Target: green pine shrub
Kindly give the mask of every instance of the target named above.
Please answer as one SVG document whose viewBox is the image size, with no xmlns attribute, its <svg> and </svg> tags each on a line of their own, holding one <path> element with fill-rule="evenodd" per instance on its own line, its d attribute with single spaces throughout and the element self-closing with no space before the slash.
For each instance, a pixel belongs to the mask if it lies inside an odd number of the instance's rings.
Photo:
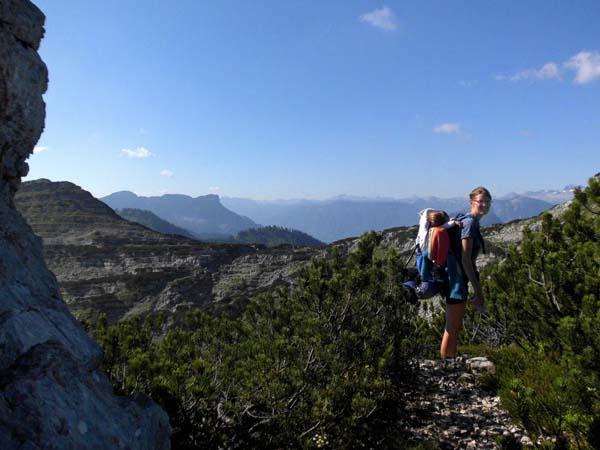
<svg viewBox="0 0 600 450">
<path fill-rule="evenodd" d="M 426 343 L 428 327 L 407 301 L 400 286 L 404 276 L 403 263 L 397 251 L 391 249 L 385 252 L 378 250 L 381 234 L 368 233 L 360 239 L 355 250 L 344 260 L 336 253 L 329 259 L 314 259 L 300 276 L 296 287 L 276 290 L 253 300 L 240 319 L 213 318 L 198 312 L 188 317 L 186 325 L 157 338 L 153 320 L 134 320 L 109 327 L 101 320 L 96 335 L 106 354 L 105 369 L 118 390 L 123 393 L 146 392 L 167 410 L 174 430 L 173 447 L 178 449 L 211 448 L 277 449 L 282 448 L 405 448 L 405 433 L 399 425 L 404 412 L 397 388 L 410 380 L 414 357 Z"/>
<path fill-rule="evenodd" d="M 504 263 L 487 269 L 483 274 L 485 295 L 491 305 L 484 326 L 483 340 L 506 346 L 494 356 L 498 361 L 498 382 L 502 403 L 532 436 L 543 434 L 556 438 L 555 448 L 600 448 L 600 201 L 600 180 L 596 175 L 584 190 L 578 190 L 574 200 L 562 217 L 557 218 L 547 213 L 542 217 L 541 230 L 525 230 L 521 246 L 510 249 Z"/>
</svg>

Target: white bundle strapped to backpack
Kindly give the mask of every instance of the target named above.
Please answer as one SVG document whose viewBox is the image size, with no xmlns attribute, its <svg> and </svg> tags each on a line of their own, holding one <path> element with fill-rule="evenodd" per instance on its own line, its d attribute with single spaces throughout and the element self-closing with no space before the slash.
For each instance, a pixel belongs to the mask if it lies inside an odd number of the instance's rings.
<svg viewBox="0 0 600 450">
<path fill-rule="evenodd" d="M 431 225 L 427 219 L 428 212 L 435 210 L 432 208 L 427 208 L 422 210 L 418 214 L 420 217 L 419 224 L 419 228 L 415 243 L 421 251 L 427 248 L 429 236 L 429 230 Z"/>
</svg>

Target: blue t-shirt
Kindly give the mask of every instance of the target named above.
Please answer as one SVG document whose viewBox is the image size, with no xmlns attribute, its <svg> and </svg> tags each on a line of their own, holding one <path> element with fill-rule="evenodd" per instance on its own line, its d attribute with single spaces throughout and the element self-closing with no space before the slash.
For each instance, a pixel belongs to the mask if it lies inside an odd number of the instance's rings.
<svg viewBox="0 0 600 450">
<path fill-rule="evenodd" d="M 473 238 L 473 246 L 472 259 L 473 263 L 474 263 L 483 245 L 483 239 L 480 230 L 480 226 L 478 221 L 475 217 L 471 215 L 467 215 L 462 221 L 463 226 L 461 230 L 461 239 L 469 238 Z"/>
</svg>

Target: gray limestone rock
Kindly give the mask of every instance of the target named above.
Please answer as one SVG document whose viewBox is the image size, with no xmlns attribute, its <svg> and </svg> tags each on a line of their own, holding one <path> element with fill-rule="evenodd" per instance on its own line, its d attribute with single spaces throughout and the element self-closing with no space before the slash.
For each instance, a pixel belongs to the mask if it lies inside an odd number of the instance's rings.
<svg viewBox="0 0 600 450">
<path fill-rule="evenodd" d="M 490 374 L 493 375 L 496 373 L 496 368 L 495 364 L 491 361 L 484 357 L 476 357 L 467 360 L 466 364 L 469 371 L 476 375 Z"/>
<path fill-rule="evenodd" d="M 37 447 L 66 450 L 91 448 L 140 449 L 163 449 L 169 446 L 169 426 L 164 413 L 149 399 L 141 394 L 132 398 L 114 397 L 110 382 L 102 373 L 88 371 L 60 342 L 48 341 L 33 347 L 19 358 L 13 367 L 0 373 L 0 385 L 3 391 L 3 400 L 9 411 L 7 419 L 11 434 L 19 441 L 30 440 L 32 434 L 44 437 L 36 443 Z"/>
<path fill-rule="evenodd" d="M 500 399 L 479 382 L 477 377 L 469 372 L 471 365 L 490 361 L 483 357 L 470 358 L 458 357 L 452 361 L 432 360 L 418 360 L 418 369 L 412 381 L 415 384 L 402 387 L 407 390 L 403 396 L 404 403 L 411 414 L 406 419 L 405 424 L 412 435 L 411 440 L 418 444 L 426 440 L 440 443 L 437 448 L 460 449 L 466 448 L 477 449 L 497 449 L 496 438 L 503 436 L 528 442 L 528 438 L 512 422 L 508 413 L 500 408 Z M 470 379 L 468 383 L 463 382 L 465 377 Z"/>
<path fill-rule="evenodd" d="M 111 448 L 166 449 L 170 447 L 168 416 L 147 398 L 125 398 L 115 396 L 107 379 L 97 370 L 102 358 L 101 350 L 71 315 L 60 296 L 56 278 L 47 268 L 43 259 L 41 242 L 14 207 L 14 195 L 22 178 L 28 171 L 27 160 L 44 129 L 45 105 L 42 98 L 48 83 L 47 71 L 37 52 L 44 30 L 44 14 L 28 0 L 0 0 L 0 445 L 0 449 Z"/>
</svg>

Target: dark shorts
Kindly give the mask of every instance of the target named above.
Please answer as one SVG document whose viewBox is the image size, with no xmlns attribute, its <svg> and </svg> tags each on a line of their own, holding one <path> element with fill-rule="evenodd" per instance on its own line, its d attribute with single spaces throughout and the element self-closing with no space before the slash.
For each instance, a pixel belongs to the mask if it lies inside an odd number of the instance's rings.
<svg viewBox="0 0 600 450">
<path fill-rule="evenodd" d="M 446 304 L 460 304 L 466 301 L 468 297 L 468 286 L 469 280 L 462 269 L 461 265 L 453 255 L 448 255 L 447 267 L 448 283 L 445 290 L 445 294 Z M 479 272 L 474 268 L 476 276 L 479 280 Z"/>
</svg>

